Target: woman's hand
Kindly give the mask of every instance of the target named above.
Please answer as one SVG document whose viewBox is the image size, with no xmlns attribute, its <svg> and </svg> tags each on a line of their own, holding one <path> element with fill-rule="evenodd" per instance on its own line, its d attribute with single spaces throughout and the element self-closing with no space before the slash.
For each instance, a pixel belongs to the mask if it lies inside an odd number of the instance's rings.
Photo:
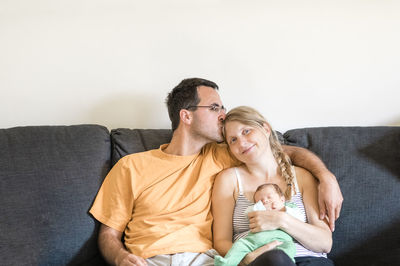
<svg viewBox="0 0 400 266">
<path fill-rule="evenodd" d="M 249 264 L 259 256 L 264 253 L 271 250 L 275 249 L 278 246 L 282 244 L 282 242 L 275 240 L 257 249 L 252 252 L 248 253 L 243 259 L 240 264 L 241 265 L 247 265 Z"/>
<path fill-rule="evenodd" d="M 256 211 L 248 213 L 249 222 L 249 226 L 252 233 L 254 233 L 262 231 L 279 229 L 286 214 L 285 212 L 275 211 Z"/>
</svg>

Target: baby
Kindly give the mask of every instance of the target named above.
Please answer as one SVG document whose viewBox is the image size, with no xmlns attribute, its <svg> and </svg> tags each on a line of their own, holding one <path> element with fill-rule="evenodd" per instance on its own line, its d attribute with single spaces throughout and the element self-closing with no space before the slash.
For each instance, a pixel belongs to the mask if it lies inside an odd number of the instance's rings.
<svg viewBox="0 0 400 266">
<path fill-rule="evenodd" d="M 294 262 L 294 257 L 296 250 L 292 237 L 282 230 L 277 229 L 277 230 L 262 231 L 257 233 L 250 233 L 246 236 L 234 242 L 231 248 L 225 256 L 226 257 L 219 256 L 215 256 L 214 261 L 214 265 L 230 265 L 228 266 L 238 265 L 247 254 L 264 245 L 275 240 L 282 242 L 283 243 L 275 248 L 283 250 Z M 285 205 L 285 197 L 278 185 L 270 183 L 264 184 L 258 187 L 254 195 L 254 201 L 257 203 L 247 208 L 246 213 L 253 211 L 265 210 L 274 211 L 285 211 L 289 214 L 297 218 L 301 219 L 299 216 L 299 211 L 295 205 L 296 204 L 289 203 Z"/>
</svg>

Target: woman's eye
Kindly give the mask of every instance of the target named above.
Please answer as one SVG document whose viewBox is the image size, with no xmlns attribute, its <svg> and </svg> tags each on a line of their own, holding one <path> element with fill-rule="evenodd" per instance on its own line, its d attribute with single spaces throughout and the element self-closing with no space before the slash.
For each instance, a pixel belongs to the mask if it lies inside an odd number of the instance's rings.
<svg viewBox="0 0 400 266">
<path fill-rule="evenodd" d="M 235 142 L 236 142 L 236 138 L 231 138 L 230 142 L 231 144 Z"/>
<path fill-rule="evenodd" d="M 243 133 L 245 134 L 243 135 L 246 135 L 251 131 L 248 129 L 244 129 Z"/>
</svg>

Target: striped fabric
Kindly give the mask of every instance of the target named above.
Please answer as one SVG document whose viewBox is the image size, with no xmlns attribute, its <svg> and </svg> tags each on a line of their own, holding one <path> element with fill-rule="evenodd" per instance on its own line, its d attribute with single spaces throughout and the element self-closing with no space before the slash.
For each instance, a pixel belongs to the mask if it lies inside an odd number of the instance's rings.
<svg viewBox="0 0 400 266">
<path fill-rule="evenodd" d="M 235 169 L 236 175 L 238 183 L 239 190 L 239 194 L 236 200 L 233 216 L 233 242 L 241 238 L 246 236 L 250 231 L 249 226 L 249 222 L 245 211 L 247 207 L 253 205 L 254 203 L 250 201 L 245 197 L 243 193 L 241 181 L 240 176 L 236 168 Z M 292 197 L 290 201 L 295 204 L 302 214 L 302 221 L 307 222 L 307 219 L 303 202 L 301 193 L 299 191 L 296 178 L 294 178 L 294 181 L 296 193 L 293 193 Z M 295 244 L 296 248 L 296 253 L 295 257 L 311 256 L 316 257 L 326 257 L 326 253 L 317 253 L 310 250 L 304 247 L 294 239 Z"/>
</svg>

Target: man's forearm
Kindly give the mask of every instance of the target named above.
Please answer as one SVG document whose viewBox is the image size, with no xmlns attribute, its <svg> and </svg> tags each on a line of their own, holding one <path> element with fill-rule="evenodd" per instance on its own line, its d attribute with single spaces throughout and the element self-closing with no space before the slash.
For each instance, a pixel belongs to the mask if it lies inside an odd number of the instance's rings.
<svg viewBox="0 0 400 266">
<path fill-rule="evenodd" d="M 122 257 L 125 253 L 129 253 L 125 248 L 123 244 L 121 239 L 122 237 L 122 233 L 105 225 L 101 225 L 98 242 L 100 250 L 105 260 L 111 265 L 118 265 L 118 258 Z"/>
</svg>

